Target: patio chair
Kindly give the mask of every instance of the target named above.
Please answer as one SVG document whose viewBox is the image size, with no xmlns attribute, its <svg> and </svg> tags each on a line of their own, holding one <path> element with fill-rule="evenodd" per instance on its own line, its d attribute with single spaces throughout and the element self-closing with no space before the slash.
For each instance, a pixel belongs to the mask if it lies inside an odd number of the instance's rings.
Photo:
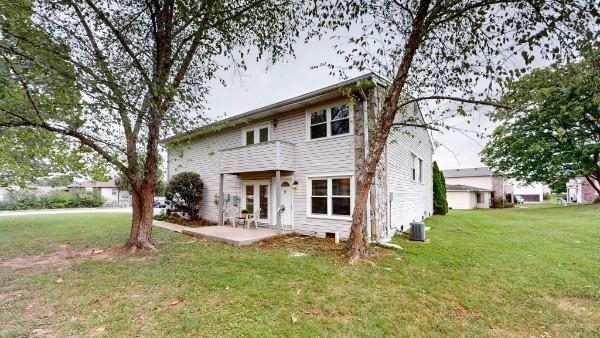
<svg viewBox="0 0 600 338">
<path fill-rule="evenodd" d="M 246 229 L 250 229 L 252 225 L 255 229 L 257 229 L 258 220 L 260 219 L 260 213 L 261 209 L 260 208 L 256 208 L 253 214 L 254 215 L 248 215 L 246 222 L 246 226 L 245 227 Z"/>
</svg>

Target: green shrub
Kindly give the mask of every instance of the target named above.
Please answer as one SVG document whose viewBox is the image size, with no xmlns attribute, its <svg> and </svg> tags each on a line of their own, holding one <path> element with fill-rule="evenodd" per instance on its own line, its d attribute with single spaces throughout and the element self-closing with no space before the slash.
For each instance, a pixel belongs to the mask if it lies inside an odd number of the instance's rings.
<svg viewBox="0 0 600 338">
<path fill-rule="evenodd" d="M 0 210 L 17 210 L 40 209 L 78 208 L 81 207 L 98 207 L 103 205 L 103 198 L 97 193 L 92 193 L 79 191 L 73 192 L 55 191 L 47 194 L 38 196 L 29 192 L 10 192 L 8 201 L 0 203 Z"/>
<path fill-rule="evenodd" d="M 162 211 L 158 214 L 154 215 L 153 219 L 160 221 L 164 221 L 168 220 L 169 216 L 164 210 L 160 210 Z"/>
<path fill-rule="evenodd" d="M 180 212 L 189 219 L 192 220 L 198 219 L 199 216 L 200 206 L 203 196 L 203 183 L 199 175 L 193 172 L 182 172 L 172 177 L 168 183 L 165 192 L 166 203 L 174 212 Z"/>
<path fill-rule="evenodd" d="M 597 196 L 593 201 L 592 203 L 595 204 L 600 204 L 600 196 Z"/>
<path fill-rule="evenodd" d="M 434 161 L 432 170 L 433 182 L 433 204 L 434 214 L 443 215 L 447 214 L 448 210 L 447 194 L 446 189 L 445 183 L 445 179 L 443 173 L 439 169 L 436 161 Z"/>
</svg>

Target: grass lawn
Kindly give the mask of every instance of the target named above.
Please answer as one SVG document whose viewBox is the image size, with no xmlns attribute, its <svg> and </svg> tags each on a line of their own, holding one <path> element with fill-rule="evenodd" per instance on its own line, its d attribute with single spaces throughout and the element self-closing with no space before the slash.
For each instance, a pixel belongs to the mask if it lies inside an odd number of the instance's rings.
<svg viewBox="0 0 600 338">
<path fill-rule="evenodd" d="M 448 216 L 428 218 L 430 243 L 412 243 L 398 237 L 394 240 L 406 249 L 400 253 L 390 250 L 377 258 L 352 265 L 332 255 L 318 254 L 296 257 L 285 246 L 264 248 L 259 245 L 241 248 L 206 242 L 159 229 L 155 229 L 155 239 L 162 246 L 159 254 L 119 254 L 106 259 L 85 259 L 69 266 L 17 270 L 0 266 L 0 336 L 27 336 L 33 333 L 51 336 L 378 336 L 499 336 L 503 337 L 600 336 L 600 205 L 560 207 L 545 204 L 533 207 L 505 210 L 452 211 Z M 118 247 L 128 235 L 129 216 L 119 214 L 73 215 L 0 217 L 0 264 L 24 255 L 50 254 L 67 245 L 74 250 L 96 247 Z"/>
</svg>

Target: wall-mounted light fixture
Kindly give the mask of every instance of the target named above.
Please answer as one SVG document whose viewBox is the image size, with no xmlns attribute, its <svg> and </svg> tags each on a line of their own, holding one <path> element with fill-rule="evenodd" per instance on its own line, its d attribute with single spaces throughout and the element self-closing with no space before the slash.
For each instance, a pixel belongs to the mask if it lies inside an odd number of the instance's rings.
<svg viewBox="0 0 600 338">
<path fill-rule="evenodd" d="M 277 119 L 273 119 L 273 128 L 276 128 L 278 124 L 278 120 Z"/>
<path fill-rule="evenodd" d="M 294 180 L 292 184 L 292 188 L 295 192 L 298 188 L 298 181 Z"/>
</svg>

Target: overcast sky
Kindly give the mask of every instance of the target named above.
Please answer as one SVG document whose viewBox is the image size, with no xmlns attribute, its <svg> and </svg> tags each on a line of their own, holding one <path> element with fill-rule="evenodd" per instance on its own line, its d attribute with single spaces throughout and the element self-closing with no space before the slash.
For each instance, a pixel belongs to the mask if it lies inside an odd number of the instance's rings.
<svg viewBox="0 0 600 338">
<path fill-rule="evenodd" d="M 247 71 L 240 73 L 229 72 L 223 76 L 228 86 L 224 87 L 218 83 L 213 84 L 208 104 L 210 110 L 207 114 L 210 118 L 217 119 L 224 115 L 231 116 L 312 91 L 339 82 L 340 79 L 329 75 L 329 70 L 324 68 L 310 69 L 324 61 L 343 66 L 343 60 L 335 53 L 330 40 L 322 40 L 296 46 L 296 58 L 289 57 L 286 61 L 269 67 L 266 63 L 249 62 Z M 442 134 L 434 131 L 433 137 L 441 146 L 435 150 L 434 157 L 442 169 L 459 168 L 482 166 L 478 154 L 485 142 L 472 135 L 454 131 L 447 131 Z M 465 119 L 455 120 L 450 123 L 460 129 L 477 130 L 492 126 L 482 112 L 477 112 L 469 119 L 472 123 L 467 123 Z M 351 76 L 358 76 L 358 73 L 350 73 Z M 476 128 L 479 123 L 482 128 Z"/>
</svg>

